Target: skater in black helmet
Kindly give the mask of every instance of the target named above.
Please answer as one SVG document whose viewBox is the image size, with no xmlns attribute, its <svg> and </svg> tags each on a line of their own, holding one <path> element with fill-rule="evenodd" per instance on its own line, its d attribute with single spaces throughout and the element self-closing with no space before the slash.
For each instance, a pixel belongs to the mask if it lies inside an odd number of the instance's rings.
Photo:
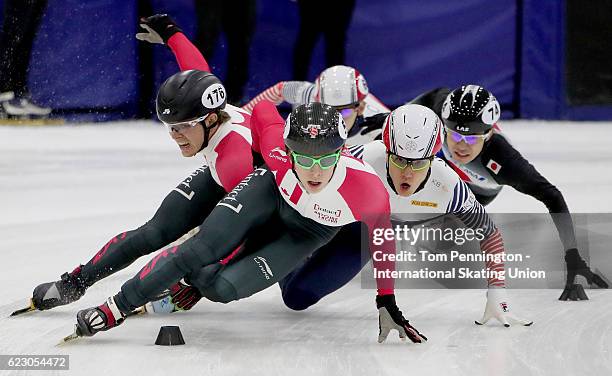
<svg viewBox="0 0 612 376">
<path fill-rule="evenodd" d="M 76 301 L 85 293 L 86 289 L 98 281 L 126 267 L 140 257 L 151 253 L 173 242 L 199 225 L 211 211 L 220 199 L 253 170 L 250 125 L 250 114 L 226 103 L 227 97 L 223 84 L 211 72 L 205 59 L 167 15 L 156 15 L 140 21 L 147 33 L 139 34 L 139 38 L 166 44 L 175 54 L 182 71 L 168 78 L 159 89 L 156 104 L 158 118 L 165 126 L 184 157 L 192 157 L 198 154 L 203 154 L 205 164 L 193 172 L 168 194 L 152 218 L 139 228 L 123 232 L 110 239 L 89 261 L 62 275 L 60 280 L 41 284 L 34 289 L 31 309 L 45 310 Z M 183 285 L 177 284 L 171 287 L 172 295 L 184 297 Z"/>
<path fill-rule="evenodd" d="M 454 90 L 439 88 L 425 93 L 410 101 L 430 108 L 439 115 L 444 123 L 444 145 L 438 156 L 446 161 L 468 185 L 481 205 L 486 205 L 496 198 L 503 187 L 507 185 L 542 202 L 548 208 L 557 229 L 564 249 L 567 272 L 566 286 L 559 300 L 576 299 L 576 294 L 572 290 L 577 275 L 583 275 L 589 284 L 608 289 L 608 284 L 598 275 L 592 272 L 578 252 L 573 222 L 567 205 L 561 192 L 535 169 L 506 138 L 497 123 L 501 113 L 500 105 L 494 96 L 483 87 L 476 85 L 465 85 Z M 383 128 L 384 114 L 368 119 L 368 130 Z"/>
<path fill-rule="evenodd" d="M 225 303 L 249 296 L 278 282 L 314 251 L 334 237 L 343 225 L 362 221 L 367 227 L 370 241 L 376 229 L 390 229 L 389 197 L 385 188 L 371 167 L 345 152 L 346 129 L 341 115 L 330 106 L 317 103 L 298 106 L 284 122 L 271 102 L 264 101 L 254 108 L 252 120 L 253 150 L 262 155 L 267 165 L 254 171 L 221 200 L 200 227 L 199 233 L 179 246 L 165 250 L 148 263 L 139 273 L 123 285 L 120 292 L 99 306 L 79 311 L 77 315 L 77 335 L 90 336 L 118 325 L 135 309 L 156 298 L 160 292 L 181 280 L 194 285 L 208 299 Z M 398 330 L 401 338 L 409 338 L 414 342 L 420 342 L 427 339 L 409 324 L 395 303 L 393 278 L 377 275 L 378 293 L 376 303 L 379 313 L 379 341 L 384 340 L 392 328 Z M 386 255 L 395 254 L 395 242 L 385 239 L 381 242 L 370 242 L 370 251 Z M 262 231 L 278 233 L 277 238 L 263 244 L 249 244 L 250 240 Z M 213 280 L 206 278 L 208 267 L 219 267 L 219 260 L 233 254 L 234 261 L 222 267 Z M 394 263 L 384 256 L 384 260 L 373 259 L 374 269 L 381 271 L 394 271 Z M 365 186 L 371 194 L 368 200 L 361 200 L 361 193 Z"/>
</svg>

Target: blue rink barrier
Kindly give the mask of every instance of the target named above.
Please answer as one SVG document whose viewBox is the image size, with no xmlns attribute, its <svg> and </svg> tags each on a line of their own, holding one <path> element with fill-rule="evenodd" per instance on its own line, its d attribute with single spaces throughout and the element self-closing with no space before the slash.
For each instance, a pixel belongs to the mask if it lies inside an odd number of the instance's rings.
<svg viewBox="0 0 612 376">
<path fill-rule="evenodd" d="M 476 83 L 485 86 L 498 97 L 506 116 L 552 119 L 612 119 L 612 106 L 569 106 L 565 100 L 564 77 L 564 22 L 565 1 L 507 0 L 490 1 L 484 0 L 420 2 L 415 0 L 396 0 L 374 1 L 358 0 L 348 34 L 346 64 L 356 66 L 365 76 L 373 93 L 391 107 L 401 104 L 426 90 L 441 86 L 455 87 L 463 83 Z M 81 1 L 50 1 L 34 46 L 29 81 L 35 99 L 58 110 L 66 116 L 89 120 L 105 120 L 136 117 L 144 107 L 154 108 L 153 94 L 162 81 L 178 69 L 171 52 L 161 46 L 142 46 L 134 37 L 143 2 L 111 0 Z M 286 0 L 259 0 L 257 25 L 251 49 L 247 94 L 250 98 L 278 81 L 291 79 L 292 51 L 297 32 L 298 14 L 296 2 Z M 189 37 L 195 36 L 194 0 L 150 0 L 149 5 L 153 12 L 171 13 Z M 225 78 L 226 42 L 221 38 L 216 55 L 208 58 L 214 73 Z M 323 42 L 319 41 L 314 53 L 309 75 L 312 80 L 323 68 Z M 143 49 L 150 48 L 147 60 L 139 61 Z M 151 81 L 149 91 L 142 90 L 144 80 Z M 151 71 L 145 75 L 143 64 Z"/>
</svg>

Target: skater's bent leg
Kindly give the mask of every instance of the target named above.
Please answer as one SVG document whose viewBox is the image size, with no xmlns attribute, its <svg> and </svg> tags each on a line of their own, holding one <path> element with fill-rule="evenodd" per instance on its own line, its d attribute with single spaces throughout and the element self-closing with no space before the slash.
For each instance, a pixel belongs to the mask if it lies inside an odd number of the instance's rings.
<svg viewBox="0 0 612 376">
<path fill-rule="evenodd" d="M 200 224 L 212 210 L 225 193 L 222 187 L 215 182 L 208 167 L 204 166 L 195 171 L 167 195 L 151 220 L 137 229 L 119 234 L 107 242 L 81 270 L 81 278 L 86 286 L 90 286 L 96 282 L 128 266 L 141 256 L 149 254 L 163 247 L 176 240 Z"/>
<path fill-rule="evenodd" d="M 321 225 L 321 231 L 311 233 L 308 237 L 288 231 L 281 236 L 253 252 L 245 251 L 244 256 L 223 268 L 217 275 L 213 283 L 206 286 L 198 286 L 203 296 L 212 301 L 226 303 L 250 296 L 271 286 L 283 278 L 317 249 L 327 242 L 337 233 L 338 229 Z M 199 280 L 190 282 L 196 284 Z"/>
<path fill-rule="evenodd" d="M 344 226 L 332 240 L 319 249 L 301 265 L 279 282 L 281 288 L 283 301 L 288 308 L 295 310 L 304 310 L 318 302 L 323 297 L 337 290 L 349 282 L 362 268 L 369 259 L 367 251 L 362 256 L 361 247 L 361 236 L 368 233 L 362 230 L 361 223 L 358 222 Z"/>
<path fill-rule="evenodd" d="M 123 285 L 121 291 L 116 297 L 118 307 L 124 312 L 128 312 L 154 299 L 167 288 L 184 277 L 192 274 L 203 267 L 220 261 L 242 243 L 250 230 L 267 221 L 276 211 L 279 198 L 273 175 L 268 170 L 258 169 L 249 175 L 219 202 L 200 227 L 200 231 L 192 238 L 180 245 L 160 252 L 135 276 Z"/>
</svg>

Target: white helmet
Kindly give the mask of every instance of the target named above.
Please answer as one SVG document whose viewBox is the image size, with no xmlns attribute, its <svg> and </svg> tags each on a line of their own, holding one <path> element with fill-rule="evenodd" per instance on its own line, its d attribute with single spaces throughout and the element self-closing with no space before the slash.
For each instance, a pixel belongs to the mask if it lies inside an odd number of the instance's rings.
<svg viewBox="0 0 612 376">
<path fill-rule="evenodd" d="M 336 107 L 342 107 L 351 105 L 355 105 L 366 97 L 369 92 L 366 80 L 356 69 L 346 66 L 338 65 L 326 69 L 319 75 L 315 82 L 315 101 Z"/>
<path fill-rule="evenodd" d="M 387 116 L 383 129 L 382 138 L 388 152 L 407 159 L 419 159 L 428 158 L 436 154 L 442 148 L 441 130 L 442 124 L 440 119 L 430 108 L 416 104 L 406 104 L 397 108 Z"/>
</svg>

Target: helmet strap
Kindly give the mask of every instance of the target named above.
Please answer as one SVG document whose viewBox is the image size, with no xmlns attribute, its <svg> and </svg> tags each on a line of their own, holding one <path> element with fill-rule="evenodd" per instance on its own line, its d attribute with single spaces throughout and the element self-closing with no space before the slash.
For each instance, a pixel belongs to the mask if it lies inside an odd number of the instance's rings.
<svg viewBox="0 0 612 376">
<path fill-rule="evenodd" d="M 427 182 L 430 177 L 431 173 L 431 165 L 428 170 L 426 178 L 423 181 L 420 186 L 416 189 L 414 193 L 416 193 L 423 189 L 425 186 Z"/>
<path fill-rule="evenodd" d="M 201 124 L 203 128 L 204 132 L 204 139 L 201 147 L 198 152 L 202 151 L 202 150 L 208 146 L 210 138 L 210 134 L 213 129 L 219 125 L 219 114 L 215 112 L 217 115 L 217 119 L 214 123 L 209 126 L 206 126 L 205 121 Z"/>
<path fill-rule="evenodd" d="M 395 188 L 394 183 L 389 173 L 389 157 L 387 157 L 386 160 L 386 170 L 387 180 L 388 184 L 396 195 L 398 194 Z"/>
</svg>

